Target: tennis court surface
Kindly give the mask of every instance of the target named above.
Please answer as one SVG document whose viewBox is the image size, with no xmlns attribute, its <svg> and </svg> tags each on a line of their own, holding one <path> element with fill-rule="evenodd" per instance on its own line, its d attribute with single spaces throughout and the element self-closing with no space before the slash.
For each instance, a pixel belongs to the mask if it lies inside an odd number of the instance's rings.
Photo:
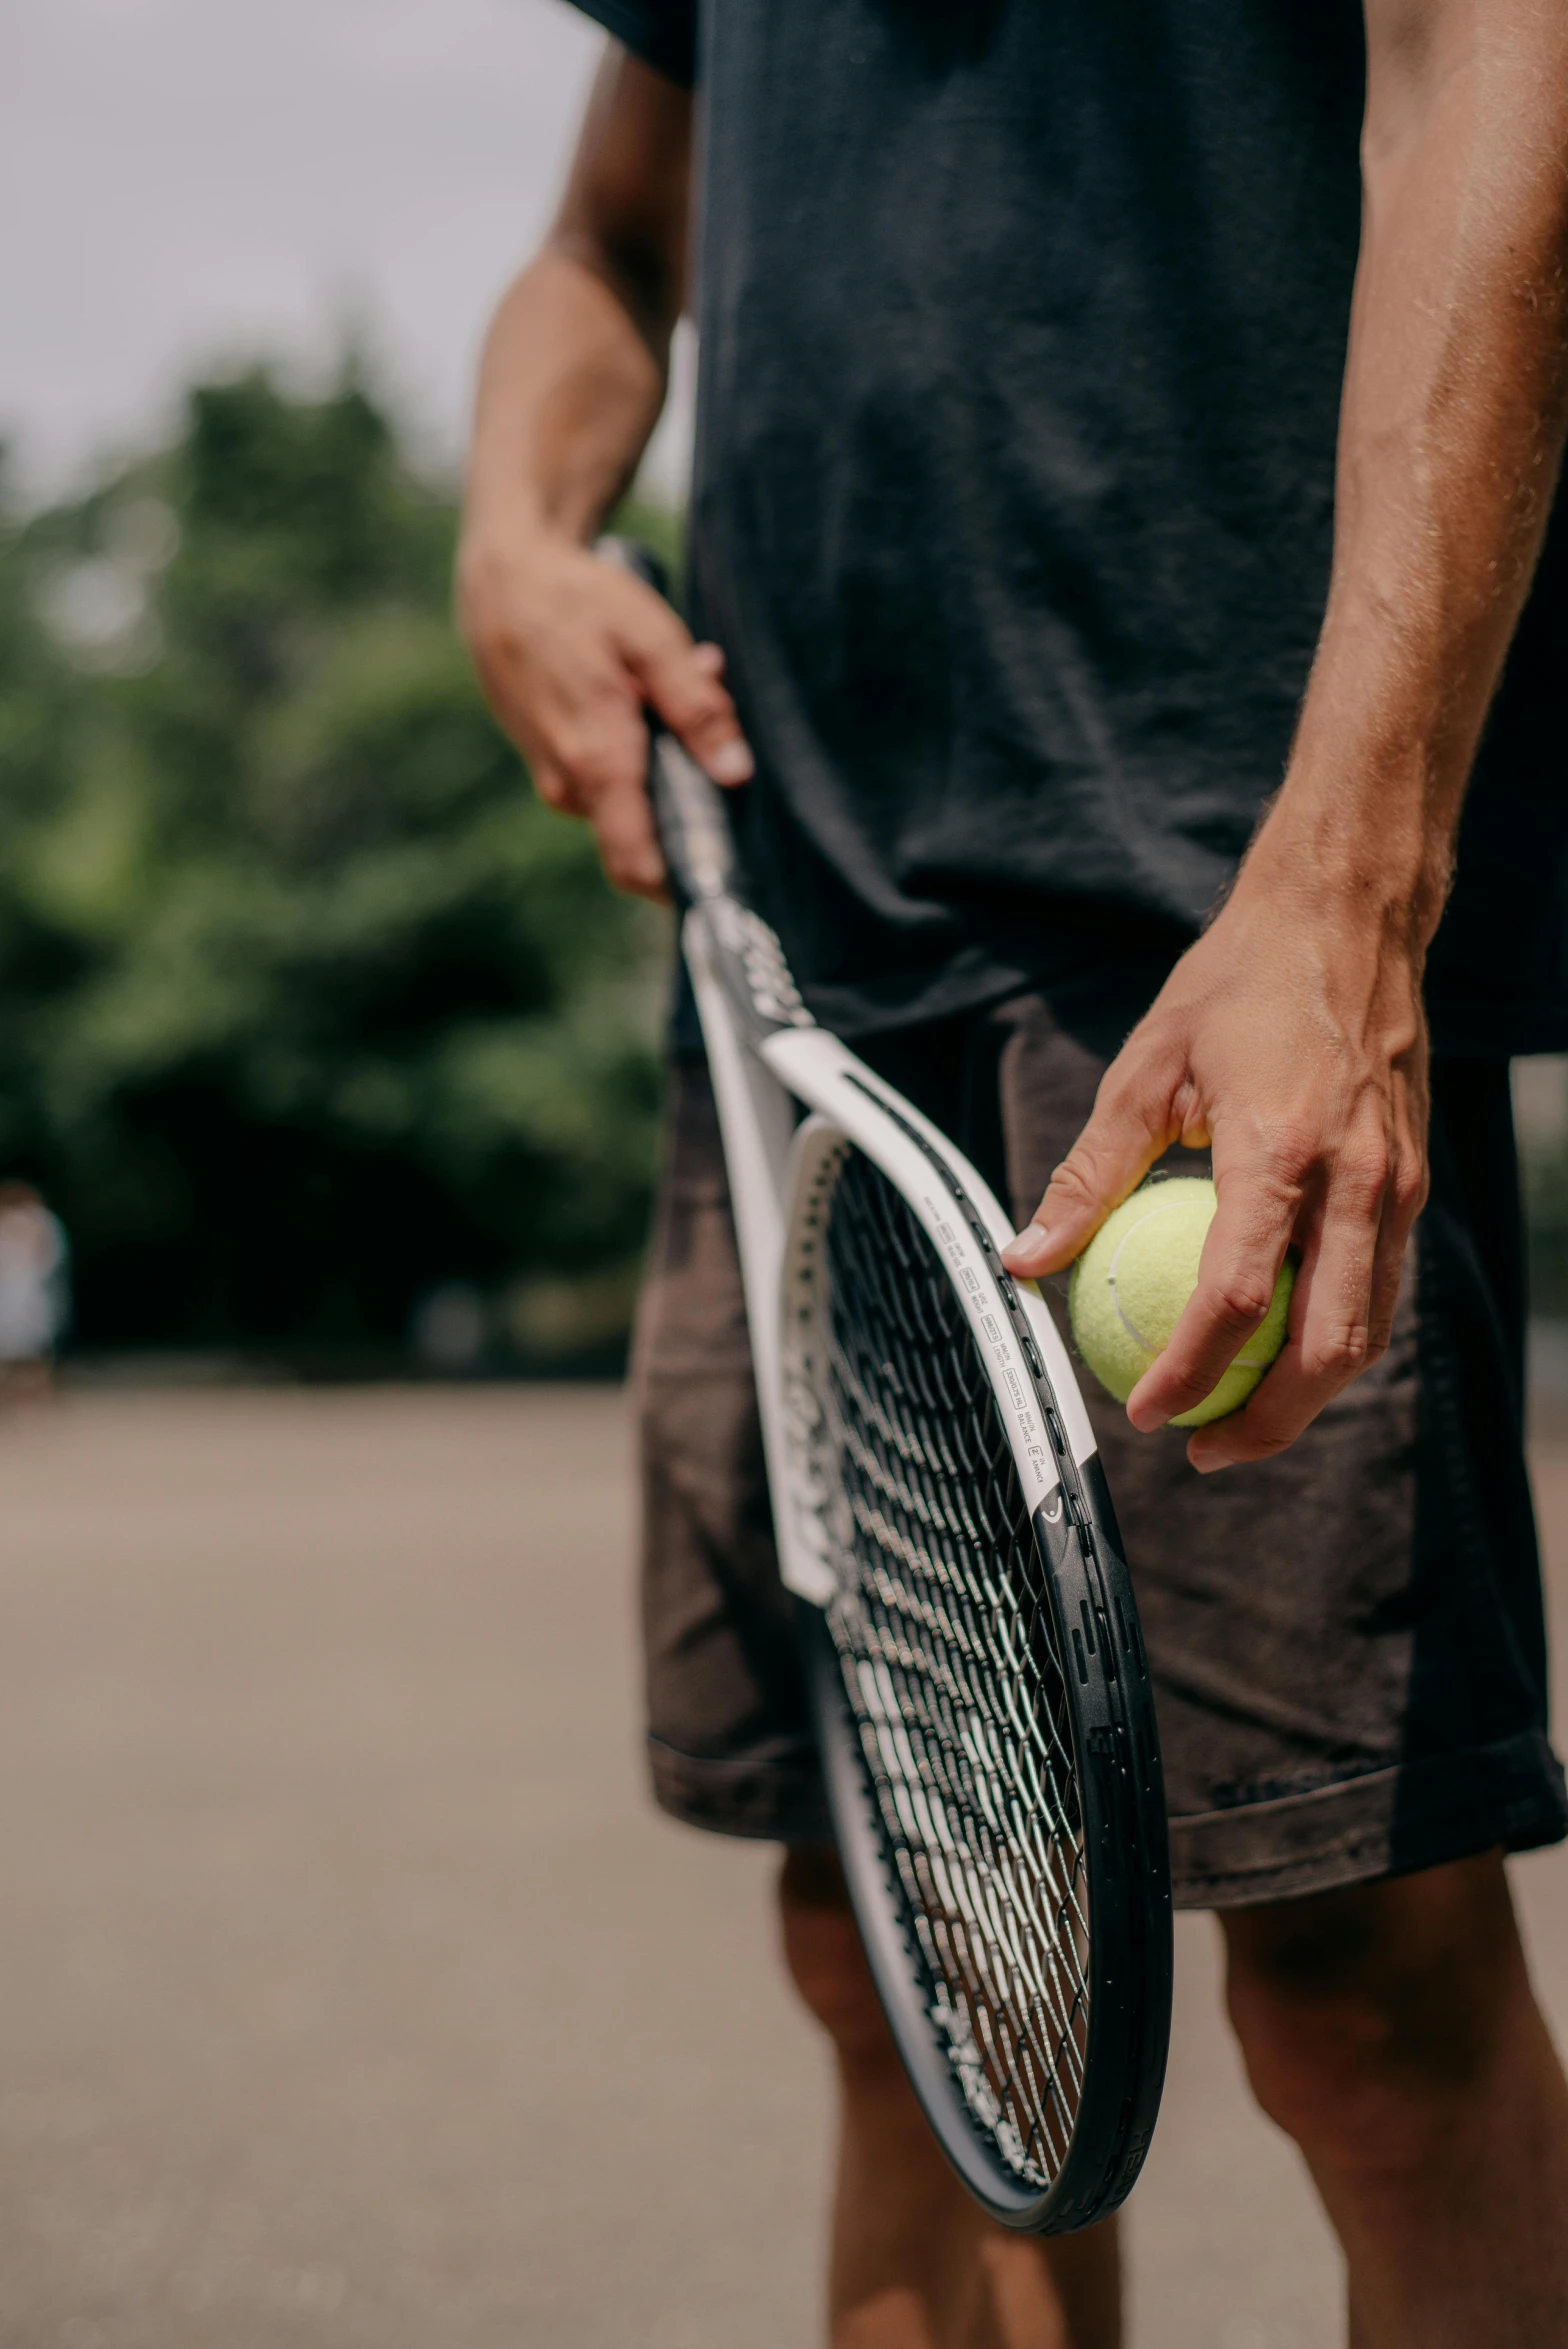
<svg viewBox="0 0 1568 2349">
<path fill-rule="evenodd" d="M 0 2038 L 0 2337 L 10 2349 L 232 2349 L 364 2343 L 388 2349 L 813 2349 L 828 2120 L 827 2067 L 770 1959 L 769 1853 L 683 1833 L 651 1813 L 637 1759 L 629 1461 L 620 1398 L 603 1390 L 78 1392 L 50 1412 L 0 1421 L 0 1827 L 6 1857 Z M 1316 2349 L 1335 2337 L 1335 2260 L 1284 2142 L 1249 2110 L 1220 2019 L 1211 1926 L 1182 1920 L 1173 2075 L 1156 2148 L 1132 2206 L 1133 2349 Z M 1568 2031 L 1568 1857 L 1550 1853 L 1517 1866 L 1536 1967 L 1560 2033 Z M 1536 1464 L 1558 1619 L 1568 1646 L 1568 1434 L 1546 1434 Z"/>
</svg>

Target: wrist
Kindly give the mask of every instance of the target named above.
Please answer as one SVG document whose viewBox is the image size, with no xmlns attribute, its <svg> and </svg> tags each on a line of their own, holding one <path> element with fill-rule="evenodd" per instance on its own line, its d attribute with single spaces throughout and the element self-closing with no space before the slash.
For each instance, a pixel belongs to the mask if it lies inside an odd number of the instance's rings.
<svg viewBox="0 0 1568 2349">
<path fill-rule="evenodd" d="M 469 503 L 456 552 L 455 571 L 459 601 L 465 604 L 497 594 L 515 595 L 520 588 L 526 593 L 531 581 L 547 579 L 563 559 L 582 552 L 582 542 L 554 524 L 532 500 L 510 499 Z"/>
<path fill-rule="evenodd" d="M 1320 790 L 1293 773 L 1256 836 L 1239 873 L 1234 896 L 1279 898 L 1324 925 L 1377 936 L 1422 961 L 1442 914 L 1452 879 L 1452 844 L 1447 824 L 1433 824 L 1419 794 L 1389 791 L 1359 808 L 1346 790 Z"/>
</svg>

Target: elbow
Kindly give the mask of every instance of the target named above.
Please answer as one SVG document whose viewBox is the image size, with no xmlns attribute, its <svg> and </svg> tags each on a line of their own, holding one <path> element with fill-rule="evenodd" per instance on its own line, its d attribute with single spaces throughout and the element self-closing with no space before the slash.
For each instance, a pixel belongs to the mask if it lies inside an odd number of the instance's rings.
<svg viewBox="0 0 1568 2349">
<path fill-rule="evenodd" d="M 547 239 L 547 249 L 598 279 L 615 298 L 662 367 L 683 306 L 685 274 L 681 259 L 671 255 L 665 240 L 640 230 L 636 223 L 596 224 L 561 220 Z"/>
<path fill-rule="evenodd" d="M 1370 184 L 1398 172 L 1405 158 L 1418 147 L 1454 80 L 1480 64 L 1475 10 L 1455 8 L 1451 0 L 1367 0 L 1367 93 L 1361 147 L 1363 178 Z"/>
</svg>

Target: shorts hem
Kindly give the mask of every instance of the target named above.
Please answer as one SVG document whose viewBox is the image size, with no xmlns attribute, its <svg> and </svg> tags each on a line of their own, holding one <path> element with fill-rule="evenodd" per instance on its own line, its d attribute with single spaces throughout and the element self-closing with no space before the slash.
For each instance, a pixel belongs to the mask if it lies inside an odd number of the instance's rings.
<svg viewBox="0 0 1568 2349">
<path fill-rule="evenodd" d="M 1568 1838 L 1568 1800 L 1563 1771 L 1544 1733 L 1531 1729 L 1494 1744 L 1380 1770 L 1300 1794 L 1213 1812 L 1175 1817 L 1170 1823 L 1174 1903 L 1180 1909 L 1226 1909 L 1295 1898 L 1349 1884 L 1412 1873 L 1494 1849 L 1522 1852 Z"/>
<path fill-rule="evenodd" d="M 814 1755 L 720 1758 L 691 1757 L 650 1734 L 647 1742 L 652 1785 L 656 1803 L 667 1815 L 700 1830 L 741 1839 L 794 1844 L 832 1844 L 834 1836 Z"/>
</svg>

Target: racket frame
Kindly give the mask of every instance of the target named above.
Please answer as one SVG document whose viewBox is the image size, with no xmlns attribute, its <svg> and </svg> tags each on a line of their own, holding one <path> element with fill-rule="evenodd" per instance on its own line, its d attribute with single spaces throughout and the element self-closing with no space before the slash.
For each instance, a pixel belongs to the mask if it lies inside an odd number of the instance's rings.
<svg viewBox="0 0 1568 2349">
<path fill-rule="evenodd" d="M 739 897 L 729 836 L 711 786 L 666 734 L 653 745 L 652 795 L 685 906 L 680 935 L 707 1052 L 727 1162 L 782 1579 L 796 1597 L 828 1799 L 853 1908 L 888 2022 L 917 2095 L 947 2158 L 976 2199 L 1007 2228 L 1043 2234 L 1077 2230 L 1116 2209 L 1142 2169 L 1163 2086 L 1171 2009 L 1172 1941 L 1167 1834 L 1153 1702 L 1133 1594 L 1090 1423 L 1063 1342 L 1037 1289 L 1008 1275 L 999 1259 L 1012 1227 L 982 1176 L 938 1129 L 805 1011 L 775 936 Z M 884 1838 L 825 1612 L 837 1589 L 793 1389 L 810 1378 L 809 1348 L 820 1341 L 819 1230 L 835 1167 L 853 1146 L 898 1188 L 949 1273 L 994 1396 L 1041 1551 L 1074 1743 L 1089 1903 L 1087 2082 L 1114 2078 L 1119 2095 L 1082 2103 L 1064 2165 L 1044 2190 L 1017 2175 L 969 2111 L 952 2059 L 936 2035 L 931 1985 Z"/>
</svg>

